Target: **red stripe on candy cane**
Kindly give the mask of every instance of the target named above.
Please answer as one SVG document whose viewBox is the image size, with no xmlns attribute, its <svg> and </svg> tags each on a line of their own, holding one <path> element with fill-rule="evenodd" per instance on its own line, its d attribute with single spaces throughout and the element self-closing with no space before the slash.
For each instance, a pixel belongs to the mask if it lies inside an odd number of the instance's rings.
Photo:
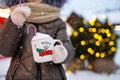
<svg viewBox="0 0 120 80">
<path fill-rule="evenodd" d="M 22 3 L 21 0 L 19 1 L 20 7 Z"/>
<path fill-rule="evenodd" d="M 0 61 L 2 59 L 6 59 L 6 57 L 0 55 Z"/>
</svg>

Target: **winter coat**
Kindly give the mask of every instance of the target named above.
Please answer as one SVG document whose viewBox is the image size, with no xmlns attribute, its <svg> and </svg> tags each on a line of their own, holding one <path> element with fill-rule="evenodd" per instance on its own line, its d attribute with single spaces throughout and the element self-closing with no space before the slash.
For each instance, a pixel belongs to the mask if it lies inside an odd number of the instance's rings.
<svg viewBox="0 0 120 80">
<path fill-rule="evenodd" d="M 31 47 L 31 43 L 30 45 L 31 40 L 34 35 L 34 32 L 32 28 L 30 28 L 30 32 L 29 36 L 26 32 L 26 26 L 31 23 L 29 23 L 25 22 L 24 26 L 20 28 L 13 24 L 9 17 L 5 25 L 5 26 L 0 34 L 0 54 L 5 56 L 12 57 L 11 63 L 6 77 L 6 80 L 37 80 L 37 73 L 40 74 L 40 80 L 66 80 L 65 72 L 62 66 L 62 63 L 65 63 L 70 61 L 74 56 L 74 52 L 73 47 L 70 40 L 68 36 L 67 36 L 65 23 L 59 18 L 58 18 L 55 20 L 54 21 L 42 24 L 33 24 L 36 26 L 37 32 L 46 33 L 53 37 L 54 39 L 58 39 L 62 41 L 64 46 L 68 51 L 68 55 L 67 59 L 63 62 L 59 64 L 54 64 L 51 60 L 51 62 L 40 63 L 38 68 L 37 69 L 37 65 L 39 65 L 34 62 Z M 39 72 L 37 71 L 40 70 Z"/>
</svg>

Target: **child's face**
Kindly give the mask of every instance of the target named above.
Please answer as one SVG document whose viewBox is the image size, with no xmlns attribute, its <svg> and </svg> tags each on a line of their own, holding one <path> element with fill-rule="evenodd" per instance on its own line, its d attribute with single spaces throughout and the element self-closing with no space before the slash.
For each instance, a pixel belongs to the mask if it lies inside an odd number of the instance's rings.
<svg viewBox="0 0 120 80">
<path fill-rule="evenodd" d="M 44 0 L 27 0 L 28 2 L 32 2 L 39 3 L 43 1 Z"/>
</svg>

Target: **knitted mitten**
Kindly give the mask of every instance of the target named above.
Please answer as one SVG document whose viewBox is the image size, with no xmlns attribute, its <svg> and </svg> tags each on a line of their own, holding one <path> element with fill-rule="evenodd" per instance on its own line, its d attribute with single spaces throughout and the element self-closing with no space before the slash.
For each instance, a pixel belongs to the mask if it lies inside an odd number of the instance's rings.
<svg viewBox="0 0 120 80">
<path fill-rule="evenodd" d="M 63 61 L 67 58 L 68 54 L 67 50 L 66 49 L 63 45 L 56 45 L 53 50 L 53 61 L 54 63 L 58 63 L 65 62 Z"/>
<path fill-rule="evenodd" d="M 13 23 L 18 26 L 23 26 L 23 24 L 26 18 L 30 16 L 31 12 L 31 9 L 29 7 L 25 6 L 22 6 L 15 8 L 11 13 L 10 17 Z"/>
</svg>

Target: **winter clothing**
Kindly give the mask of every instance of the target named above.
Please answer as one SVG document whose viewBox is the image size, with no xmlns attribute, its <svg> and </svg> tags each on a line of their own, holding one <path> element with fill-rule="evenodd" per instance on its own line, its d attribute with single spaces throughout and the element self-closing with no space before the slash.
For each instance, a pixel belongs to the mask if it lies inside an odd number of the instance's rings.
<svg viewBox="0 0 120 80">
<path fill-rule="evenodd" d="M 67 0 L 43 0 L 43 3 L 51 5 L 56 7 L 60 7 L 59 8 L 63 6 L 66 1 Z M 8 4 L 6 6 L 10 7 L 15 5 L 19 4 L 19 2 L 20 0 L 4 0 L 4 3 Z M 21 0 L 21 3 L 24 3 L 28 1 L 25 0 Z"/>
<path fill-rule="evenodd" d="M 53 62 L 56 63 L 61 63 L 62 62 L 67 58 L 68 54 L 67 50 L 62 46 L 60 45 L 56 45 L 54 49 L 53 50 L 53 54 L 54 52 L 53 57 Z"/>
<path fill-rule="evenodd" d="M 19 2 L 20 0 L 4 0 L 6 3 L 8 7 L 12 7 L 11 6 L 19 4 Z M 25 0 L 21 0 L 21 2 L 21 3 L 25 3 L 27 1 Z"/>
<path fill-rule="evenodd" d="M 66 80 L 66 78 L 64 70 L 61 64 L 67 62 L 69 62 L 74 56 L 74 51 L 71 43 L 69 38 L 68 37 L 66 32 L 66 28 L 65 24 L 60 18 L 56 17 L 57 18 L 53 20 L 45 23 L 40 23 L 38 24 L 30 22 L 25 22 L 23 26 L 21 27 L 16 26 L 18 25 L 13 24 L 13 23 L 10 18 L 7 21 L 5 25 L 5 26 L 0 34 L 0 54 L 5 55 L 3 56 L 8 56 L 12 57 L 11 64 L 6 77 L 6 80 L 36 80 L 38 75 L 37 74 L 37 73 L 41 75 L 39 75 L 40 80 Z M 33 28 L 30 28 L 30 35 L 26 34 L 26 29 L 27 25 L 31 24 L 31 23 L 35 25 L 37 30 L 37 32 L 48 34 L 55 39 L 58 39 L 62 41 L 64 46 L 67 50 L 68 51 L 68 55 L 66 59 L 62 62 L 59 64 L 54 64 L 51 60 L 51 62 L 40 63 L 39 66 L 34 62 L 32 53 L 31 44 L 31 40 L 34 35 L 34 33 Z M 41 71 L 38 71 L 39 70 Z"/>
<path fill-rule="evenodd" d="M 26 20 L 27 22 L 40 23 L 44 23 L 52 21 L 58 17 L 60 13 L 60 9 L 53 6 L 47 5 L 49 4 L 37 3 L 24 3 L 26 4 L 22 4 L 22 6 L 27 6 L 31 9 L 31 13 L 30 15 Z M 11 7 L 11 11 L 19 13 L 18 12 L 24 13 L 22 14 L 26 15 L 26 13 L 29 14 L 30 12 L 29 10 L 20 7 L 18 7 L 18 5 L 16 6 Z M 17 7 L 17 10 L 13 10 L 16 8 Z M 13 14 L 13 16 L 16 15 L 18 14 Z M 19 15 L 18 17 L 16 17 L 18 20 Z M 26 19 L 26 16 L 25 17 Z"/>
<path fill-rule="evenodd" d="M 31 9 L 27 6 L 20 6 L 22 7 L 18 7 L 13 10 L 15 11 L 12 11 L 11 15 L 11 19 L 14 24 L 18 26 L 23 26 L 25 19 L 30 16 L 31 12 Z"/>
</svg>

